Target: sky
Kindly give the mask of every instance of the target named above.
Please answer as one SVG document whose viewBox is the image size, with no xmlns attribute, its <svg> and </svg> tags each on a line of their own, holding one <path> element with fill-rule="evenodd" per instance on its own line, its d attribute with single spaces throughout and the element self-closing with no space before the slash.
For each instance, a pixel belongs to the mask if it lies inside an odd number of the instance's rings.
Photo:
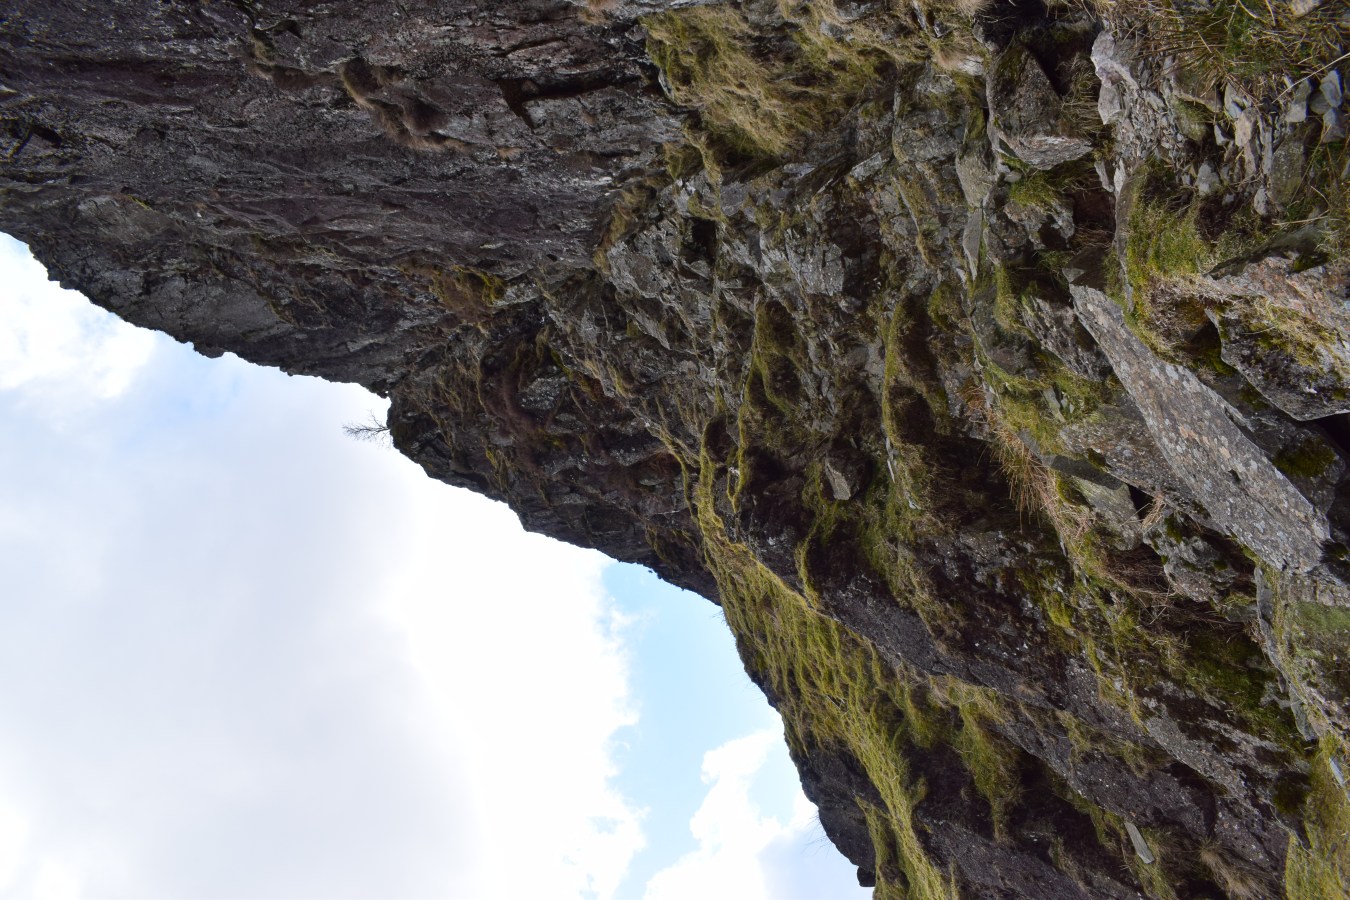
<svg viewBox="0 0 1350 900">
<path fill-rule="evenodd" d="M 715 605 L 662 583 L 649 571 L 525 532 L 507 507 L 433 481 L 387 445 L 350 439 L 341 426 L 383 417 L 384 403 L 359 387 L 291 376 L 227 356 L 209 361 L 165 336 L 131 327 L 48 280 L 24 246 L 0 234 L 0 633 L 0 898 L 585 898 L 589 900 L 849 900 L 870 896 L 823 834 L 786 755 L 780 721 L 742 671 L 729 633 Z"/>
</svg>

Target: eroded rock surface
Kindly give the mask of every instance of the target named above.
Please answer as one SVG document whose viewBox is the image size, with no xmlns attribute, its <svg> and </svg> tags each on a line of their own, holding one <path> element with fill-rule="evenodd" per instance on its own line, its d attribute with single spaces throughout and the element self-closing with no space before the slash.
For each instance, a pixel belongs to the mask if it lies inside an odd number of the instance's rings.
<svg viewBox="0 0 1350 900">
<path fill-rule="evenodd" d="M 528 527 L 644 565 L 721 603 L 749 673 L 783 714 L 790 748 L 828 834 L 882 897 L 1317 897 L 1350 885 L 1346 852 L 1350 607 L 1346 562 L 1346 261 L 1334 224 L 1340 76 L 1292 72 L 1284 95 L 1257 79 L 1216 88 L 1147 49 L 1150 22 L 1127 29 L 1074 8 L 992 4 L 973 14 L 941 5 L 757 0 L 732 6 L 671 2 L 243 2 L 86 4 L 22 0 L 0 12 L 0 228 L 28 242 L 57 278 L 133 322 L 257 362 L 367 385 L 390 399 L 395 444 L 437 478 L 508 501 Z M 1334 10 L 1309 5 L 1295 17 L 1335 37 L 1350 30 Z"/>
</svg>

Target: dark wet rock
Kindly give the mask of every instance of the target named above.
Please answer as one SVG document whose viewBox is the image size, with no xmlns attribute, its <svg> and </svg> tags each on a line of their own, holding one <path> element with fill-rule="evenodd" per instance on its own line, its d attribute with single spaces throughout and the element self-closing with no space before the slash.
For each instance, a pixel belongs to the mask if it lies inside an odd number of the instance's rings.
<svg viewBox="0 0 1350 900">
<path fill-rule="evenodd" d="M 1024 46 L 1012 45 L 995 60 L 987 79 L 987 95 L 990 114 L 990 136 L 995 148 L 1002 142 L 1020 160 L 1035 168 L 1046 169 L 1080 158 L 1091 152 L 1092 142 L 1075 133 L 1063 110 L 1063 101 L 1038 61 Z"/>
</svg>

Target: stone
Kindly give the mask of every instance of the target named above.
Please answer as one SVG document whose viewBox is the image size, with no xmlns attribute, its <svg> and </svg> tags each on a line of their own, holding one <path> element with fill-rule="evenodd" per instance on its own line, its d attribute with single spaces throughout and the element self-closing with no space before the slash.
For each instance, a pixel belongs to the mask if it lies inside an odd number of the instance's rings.
<svg viewBox="0 0 1350 900">
<path fill-rule="evenodd" d="M 1318 327 L 1315 322 L 1292 310 L 1280 310 L 1256 299 L 1244 305 L 1236 305 L 1223 312 L 1209 311 L 1223 341 L 1222 356 L 1224 362 L 1234 367 L 1269 401 L 1296 420 L 1307 421 L 1350 411 L 1350 347 L 1342 333 Z"/>
<path fill-rule="evenodd" d="M 1286 123 L 1297 124 L 1306 120 L 1308 115 L 1308 102 L 1313 87 L 1311 79 L 1303 79 L 1292 86 L 1289 97 L 1285 102 L 1285 108 L 1284 119 Z"/>
<path fill-rule="evenodd" d="M 1342 104 L 1344 98 L 1340 70 L 1332 70 L 1321 78 L 1318 91 L 1330 109 L 1338 109 Z"/>
<path fill-rule="evenodd" d="M 1142 834 L 1134 823 L 1128 821 L 1124 824 L 1135 852 L 1139 859 L 1146 865 L 1154 864 L 1155 858 Z"/>
<path fill-rule="evenodd" d="M 988 156 L 988 145 L 969 149 L 956 159 L 956 173 L 963 193 L 969 206 L 973 208 L 980 208 L 984 205 L 996 181 L 996 176 Z"/>
<path fill-rule="evenodd" d="M 1339 108 L 1329 108 L 1322 114 L 1323 126 L 1319 141 L 1324 144 L 1333 143 L 1343 140 L 1346 136 L 1346 132 L 1344 115 Z"/>
<path fill-rule="evenodd" d="M 1251 107 L 1250 99 L 1233 82 L 1225 82 L 1223 96 L 1223 111 L 1230 120 L 1236 120 Z"/>
<path fill-rule="evenodd" d="M 1326 520 L 1237 426 L 1229 405 L 1188 370 L 1159 359 L 1126 327 L 1121 309 L 1100 291 L 1086 287 L 1071 287 L 1077 314 L 1103 350 L 1142 415 L 1149 430 L 1173 470 L 1182 478 L 1190 495 L 1225 532 L 1285 568 L 1300 572 L 1312 569 L 1322 557 L 1322 545 L 1330 536 Z"/>
<path fill-rule="evenodd" d="M 1271 198 L 1277 206 L 1284 207 L 1295 199 L 1304 179 L 1306 162 L 1303 142 L 1293 137 L 1286 137 L 1274 151 L 1269 169 L 1265 173 L 1270 186 Z"/>
<path fill-rule="evenodd" d="M 1207 197 L 1215 193 L 1221 186 L 1221 182 L 1213 165 L 1209 160 L 1204 160 L 1197 171 L 1195 185 L 1197 193 L 1200 197 Z"/>
<path fill-rule="evenodd" d="M 1092 381 L 1101 381 L 1109 375 L 1110 367 L 1069 306 L 1053 303 L 1035 294 L 1027 294 L 1021 309 L 1022 322 L 1043 349 L 1057 357 L 1074 374 Z"/>
<path fill-rule="evenodd" d="M 1091 142 L 1074 132 L 1063 113 L 1063 102 L 1038 62 L 1022 45 L 1012 45 L 993 62 L 986 81 L 986 90 L 990 113 L 989 128 L 992 141 L 1002 141 L 1017 158 L 1037 169 L 1047 169 L 1087 155 L 1092 149 Z"/>
</svg>

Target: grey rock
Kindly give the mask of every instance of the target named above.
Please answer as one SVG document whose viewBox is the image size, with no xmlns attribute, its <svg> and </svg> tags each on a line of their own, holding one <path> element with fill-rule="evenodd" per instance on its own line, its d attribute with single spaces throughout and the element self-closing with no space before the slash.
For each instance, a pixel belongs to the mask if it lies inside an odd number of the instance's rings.
<svg viewBox="0 0 1350 900">
<path fill-rule="evenodd" d="M 1350 347 L 1337 332 L 1317 329 L 1311 321 L 1294 331 L 1280 327 L 1280 321 L 1267 312 L 1263 314 L 1259 300 L 1245 307 L 1236 306 L 1222 312 L 1209 311 L 1223 342 L 1222 359 L 1241 373 L 1267 400 L 1295 419 L 1305 421 L 1350 411 Z M 1283 321 L 1298 320 L 1298 313 L 1287 313 Z"/>
<path fill-rule="evenodd" d="M 1122 484 L 1110 489 L 1085 479 L 1075 478 L 1072 483 L 1096 513 L 1098 524 L 1112 534 L 1114 548 L 1124 551 L 1132 550 L 1142 542 L 1143 538 L 1141 523 L 1126 486 Z"/>
<path fill-rule="evenodd" d="M 1285 102 L 1284 120 L 1290 124 L 1297 124 L 1306 120 L 1308 113 L 1308 102 L 1313 90 L 1313 84 L 1311 79 L 1303 79 L 1292 86 L 1290 90 L 1290 96 Z"/>
<path fill-rule="evenodd" d="M 1059 276 L 1099 287 L 1107 278 L 1094 247 L 1125 230 L 1141 164 L 1221 177 L 1230 210 L 1253 193 L 1235 153 L 1208 161 L 1178 123 L 1169 73 L 1085 16 L 1001 4 L 974 29 L 1006 51 L 990 67 L 993 130 L 969 128 L 983 110 L 935 68 L 879 71 L 858 101 L 776 160 L 727 160 L 720 170 L 667 172 L 665 149 L 710 120 L 663 101 L 635 16 L 676 6 L 651 0 L 605 4 L 533 0 L 372 0 L 366 3 L 103 4 L 98 21 L 76 0 L 22 0 L 6 21 L 4 108 L 36 120 L 0 128 L 0 225 L 26 238 L 55 274 L 131 320 L 287 370 L 361 382 L 390 397 L 394 443 L 434 477 L 508 501 L 527 527 L 626 559 L 724 604 L 751 676 L 794 728 L 791 752 L 826 833 L 857 866 L 903 892 L 905 876 L 873 848 L 867 812 L 886 808 L 875 764 L 894 751 L 923 793 L 905 813 L 922 848 L 964 895 L 1047 900 L 1139 896 L 1122 833 L 1100 842 L 1083 803 L 1170 838 L 1154 851 L 1167 877 L 1197 869 L 1200 846 L 1239 862 L 1261 896 L 1276 896 L 1294 821 L 1269 804 L 1275 787 L 1306 763 L 1285 712 L 1306 708 L 1306 727 L 1337 723 L 1336 664 L 1279 667 L 1278 655 L 1309 650 L 1293 632 L 1270 644 L 1249 641 L 1252 566 L 1234 538 L 1278 576 L 1283 611 L 1346 604 L 1335 558 L 1295 576 L 1317 552 L 1320 516 L 1337 515 L 1345 470 L 1334 444 L 1263 401 L 1238 374 L 1192 376 L 1140 345 L 1118 320 L 1072 309 Z M 897 727 L 890 751 L 860 755 L 815 731 L 817 709 L 860 698 L 868 721 L 901 721 L 900 687 L 922 704 L 944 684 L 989 698 L 1008 714 L 979 725 L 1017 760 L 1008 777 L 1024 790 L 1002 835 L 969 770 L 960 711 L 936 701 L 944 737 L 922 747 Z M 1055 86 L 1081 70 L 1088 41 L 1116 122 L 1098 174 L 1119 196 L 1084 178 L 1067 202 L 1015 210 L 993 175 L 1060 160 L 1073 135 Z M 1194 640 L 1214 633 L 1269 703 L 1257 724 L 1216 691 L 1174 673 L 1146 640 L 1116 653 L 1116 610 L 1137 616 L 1185 663 Z M 784 614 L 804 615 L 841 650 L 854 647 L 880 684 L 848 678 L 861 697 L 839 697 L 834 673 L 784 682 L 755 643 L 778 637 Z M 1086 584 L 1069 535 L 1014 500 L 1019 445 L 1033 481 L 1099 524 L 1091 546 L 1123 581 Z M 1202 305 L 1222 310 L 1254 292 L 1288 305 L 1311 277 L 1244 259 L 1239 275 L 1190 278 Z M 799 53 L 777 3 L 740 3 L 757 54 Z M 852 23 L 910 29 L 881 2 L 852 2 L 821 31 L 845 41 Z M 1308 448 L 1336 458 L 1319 474 L 1272 477 L 1270 461 Z M 1281 131 L 1251 123 L 1249 161 L 1276 173 Z M 799 593 L 750 597 L 719 556 L 729 545 L 756 583 Z M 1169 514 L 1145 533 L 1145 495 Z M 261 9 L 295 22 L 259 35 Z M 1114 635 L 1088 649 L 1081 636 L 1103 626 Z M 924 19 L 934 37 L 957 25 Z M 997 291 L 996 265 L 1016 295 Z"/>
<path fill-rule="evenodd" d="M 956 160 L 956 174 L 967 203 L 972 209 L 984 206 L 997 179 L 989 158 L 989 146 L 983 143 L 966 151 Z"/>
<path fill-rule="evenodd" d="M 1233 82 L 1225 82 L 1223 97 L 1223 108 L 1224 112 L 1230 120 L 1236 120 L 1252 106 L 1250 100 Z"/>
<path fill-rule="evenodd" d="M 1332 70 L 1322 77 L 1319 86 L 1319 92 L 1330 109 L 1338 109 L 1342 104 L 1344 99 L 1341 73 L 1337 70 Z"/>
<path fill-rule="evenodd" d="M 1342 140 L 1346 137 L 1346 131 L 1344 113 L 1338 108 L 1329 108 L 1322 114 L 1323 128 L 1320 137 L 1321 144 L 1333 143 Z"/>
<path fill-rule="evenodd" d="M 1022 322 L 1035 338 L 1041 347 L 1059 359 L 1074 374 L 1094 382 L 1103 380 L 1111 373 L 1109 364 L 1076 317 L 1071 307 L 1051 302 L 1034 294 L 1028 294 L 1020 310 Z"/>
<path fill-rule="evenodd" d="M 1063 102 L 1038 62 L 1023 46 L 1014 43 L 995 60 L 986 79 L 986 90 L 990 113 L 989 128 L 992 142 L 1002 141 L 1022 161 L 1036 168 L 1047 169 L 1084 156 L 1092 151 L 1091 142 L 1074 132 L 1063 113 Z"/>
<path fill-rule="evenodd" d="M 1213 165 L 1209 160 L 1205 160 L 1200 166 L 1196 174 L 1195 185 L 1197 193 L 1200 197 L 1208 197 L 1215 193 L 1221 186 L 1221 182 Z"/>
<path fill-rule="evenodd" d="M 1330 536 L 1326 520 L 1234 423 L 1235 416 L 1228 404 L 1187 370 L 1159 359 L 1126 327 L 1120 308 L 1099 290 L 1075 285 L 1072 290 L 1078 315 L 1112 363 L 1112 367 L 1138 407 L 1151 434 L 1169 464 L 1186 485 L 1190 494 L 1225 532 L 1282 567 L 1298 572 L 1308 571 L 1320 562 L 1323 544 Z"/>
</svg>

